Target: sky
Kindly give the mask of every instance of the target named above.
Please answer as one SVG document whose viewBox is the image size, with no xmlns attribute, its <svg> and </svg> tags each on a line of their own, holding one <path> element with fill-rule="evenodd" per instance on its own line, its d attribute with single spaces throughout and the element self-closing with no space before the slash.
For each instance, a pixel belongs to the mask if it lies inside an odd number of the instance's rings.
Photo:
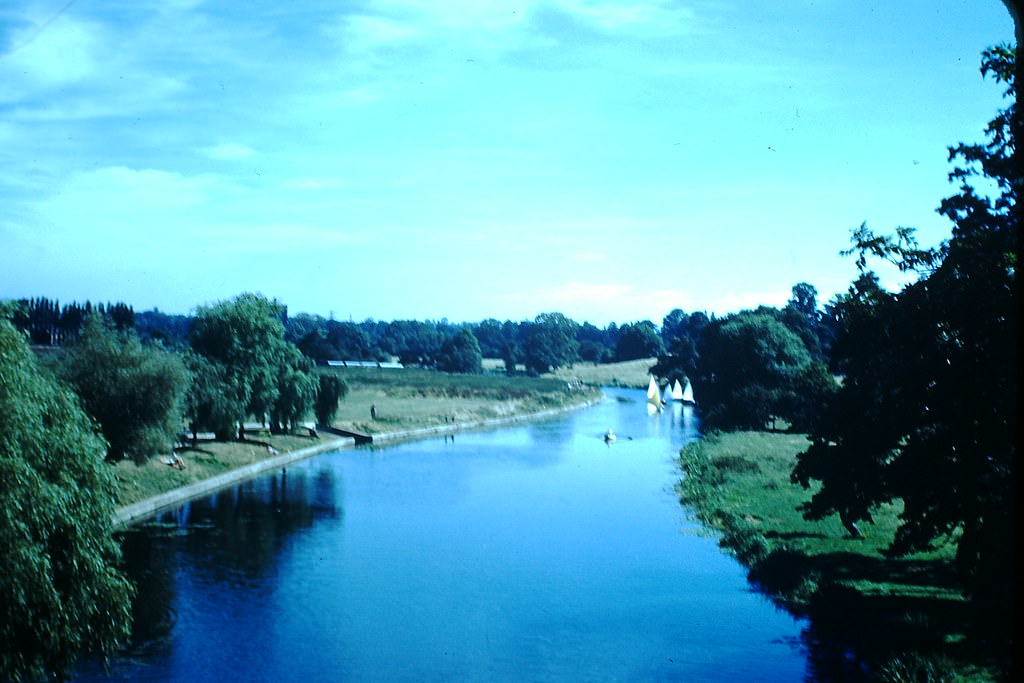
<svg viewBox="0 0 1024 683">
<path fill-rule="evenodd" d="M 783 306 L 798 281 L 815 285 L 823 303 L 857 276 L 852 257 L 839 255 L 861 222 L 880 232 L 913 225 L 926 246 L 948 237 L 951 225 L 934 210 L 949 194 L 947 146 L 983 140 L 983 127 L 1005 103 L 999 86 L 979 74 L 981 50 L 1013 39 L 1013 20 L 1000 0 L 631 0 L 301 0 L 267 3 L 190 0 L 14 0 L 0 5 L 0 299 L 43 296 L 62 301 L 126 302 L 136 309 L 185 314 L 244 292 L 259 292 L 299 312 L 356 320 L 527 320 L 552 311 L 597 325 L 661 319 L 674 308 L 722 315 L 760 305 Z"/>
</svg>

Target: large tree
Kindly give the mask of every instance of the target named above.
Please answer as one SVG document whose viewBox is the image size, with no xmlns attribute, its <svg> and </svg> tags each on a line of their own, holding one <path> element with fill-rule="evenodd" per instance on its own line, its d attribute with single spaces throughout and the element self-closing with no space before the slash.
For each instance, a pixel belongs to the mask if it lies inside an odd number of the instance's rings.
<svg viewBox="0 0 1024 683">
<path fill-rule="evenodd" d="M 700 389 L 705 423 L 710 427 L 728 429 L 761 429 L 778 419 L 783 419 L 796 429 L 806 428 L 814 412 L 814 408 L 833 388 L 834 383 L 821 362 L 814 360 L 800 337 L 771 313 L 747 311 L 716 321 L 704 330 L 697 352 L 698 362 L 693 383 Z"/>
<path fill-rule="evenodd" d="M 619 328 L 619 335 L 615 350 L 615 360 L 623 361 L 655 357 L 665 353 L 665 348 L 658 330 L 654 323 L 648 320 L 626 324 Z"/>
<path fill-rule="evenodd" d="M 108 459 L 117 460 L 127 454 L 139 461 L 170 450 L 183 425 L 185 391 L 190 379 L 184 364 L 179 356 L 156 345 L 143 345 L 133 330 L 117 331 L 109 321 L 95 314 L 88 318 L 77 343 L 61 364 L 61 374 L 75 388 L 86 410 L 100 425 L 109 444 Z"/>
<path fill-rule="evenodd" d="M 280 380 L 282 369 L 294 360 L 293 347 L 284 337 L 285 328 L 282 321 L 285 311 L 282 305 L 257 294 L 245 293 L 230 301 L 222 302 L 210 307 L 199 307 L 190 332 L 190 342 L 193 350 L 222 366 L 231 404 L 243 407 L 244 413 L 261 419 L 271 412 L 280 395 Z"/>
<path fill-rule="evenodd" d="M 129 582 L 116 570 L 120 549 L 110 533 L 115 494 L 111 476 L 103 462 L 106 445 L 92 422 L 80 408 L 77 398 L 38 365 L 27 345 L 6 319 L 0 319 L 0 544 L 0 679 L 59 677 L 68 671 L 80 651 L 95 650 L 110 654 L 129 633 L 131 588 Z"/>
<path fill-rule="evenodd" d="M 800 456 L 793 478 L 807 486 L 815 479 L 823 485 L 804 510 L 814 520 L 838 512 L 854 534 L 857 521 L 870 521 L 873 508 L 897 498 L 903 502 L 902 522 L 890 547 L 896 555 L 922 550 L 943 539 L 954 539 L 964 587 L 979 605 L 1006 617 L 1013 582 L 1012 553 L 1006 547 L 1013 534 L 1015 427 L 1017 416 L 1017 280 L 1018 218 L 1016 203 L 1021 168 L 1014 160 L 1014 130 L 1019 127 L 1014 88 L 1015 49 L 1000 46 L 984 52 L 982 73 L 1006 85 L 1011 104 L 987 127 L 988 143 L 950 147 L 950 160 L 960 162 L 949 175 L 959 192 L 941 202 L 939 212 L 953 222 L 952 236 L 936 249 L 920 249 L 910 229 L 901 228 L 892 236 L 878 236 L 863 226 L 852 235 L 862 276 L 836 307 L 842 324 L 833 349 L 835 366 L 845 374 L 842 388 L 811 435 L 811 447 Z M 883 257 L 919 278 L 895 294 L 882 290 L 867 265 L 871 256 Z"/>
<path fill-rule="evenodd" d="M 478 374 L 482 372 L 482 353 L 477 339 L 470 327 L 464 327 L 452 337 L 446 340 L 442 345 L 437 358 L 437 369 L 448 372 Z"/>
<path fill-rule="evenodd" d="M 277 363 L 277 394 L 270 411 L 270 427 L 272 432 L 280 433 L 297 428 L 300 422 L 312 411 L 320 381 L 313 372 L 313 364 L 293 345 L 288 343 Z"/>
<path fill-rule="evenodd" d="M 578 344 L 575 338 L 578 328 L 578 324 L 560 312 L 539 314 L 528 327 L 523 340 L 523 361 L 528 372 L 535 375 L 554 370 L 561 366 L 575 362 L 578 358 Z"/>
</svg>

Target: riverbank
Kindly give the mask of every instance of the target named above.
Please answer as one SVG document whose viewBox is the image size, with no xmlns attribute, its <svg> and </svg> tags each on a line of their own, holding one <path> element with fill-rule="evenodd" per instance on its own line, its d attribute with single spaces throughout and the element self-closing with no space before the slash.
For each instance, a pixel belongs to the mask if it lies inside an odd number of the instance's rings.
<svg viewBox="0 0 1024 683">
<path fill-rule="evenodd" d="M 463 430 L 492 428 L 527 420 L 541 419 L 599 402 L 603 396 L 598 388 L 567 389 L 562 381 L 521 378 L 476 378 L 433 373 L 425 376 L 419 371 L 384 377 L 377 369 L 367 373 L 373 381 L 355 382 L 351 373 L 346 380 L 354 384 L 331 427 L 373 435 L 374 444 L 453 434 Z M 244 441 L 220 442 L 209 439 L 175 450 L 184 467 L 169 466 L 169 458 L 155 457 L 140 465 L 126 459 L 113 466 L 118 492 L 117 525 L 128 525 L 166 509 L 258 476 L 324 451 L 355 447 L 355 440 L 325 432 L 277 435 L 261 430 L 248 430 Z M 377 419 L 352 419 L 373 406 Z"/>
<path fill-rule="evenodd" d="M 837 518 L 814 522 L 806 521 L 796 508 L 813 494 L 788 479 L 797 455 L 808 445 L 803 435 L 752 432 L 712 435 L 683 449 L 680 457 L 685 477 L 679 487 L 680 499 L 704 525 L 719 534 L 721 547 L 736 556 L 749 570 L 750 580 L 780 605 L 796 615 L 810 618 L 808 637 L 820 642 L 840 643 L 850 648 L 860 661 L 868 663 L 876 681 L 996 681 L 1008 667 L 1004 642 L 994 644 L 991 636 L 972 626 L 971 606 L 957 587 L 952 543 L 930 552 L 895 559 L 883 554 L 898 524 L 900 507 L 895 504 L 879 510 L 862 540 L 848 536 Z"/>
</svg>

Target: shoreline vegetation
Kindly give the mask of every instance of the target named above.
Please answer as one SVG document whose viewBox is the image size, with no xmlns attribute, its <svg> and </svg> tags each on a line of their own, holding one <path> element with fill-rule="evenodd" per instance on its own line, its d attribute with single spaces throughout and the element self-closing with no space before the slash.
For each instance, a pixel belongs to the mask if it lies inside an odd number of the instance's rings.
<svg viewBox="0 0 1024 683">
<path fill-rule="evenodd" d="M 929 552 L 894 558 L 885 552 L 899 522 L 900 506 L 888 505 L 878 511 L 860 539 L 848 535 L 837 517 L 807 522 L 796 508 L 814 493 L 789 480 L 797 454 L 808 447 L 804 434 L 764 432 L 714 433 L 683 448 L 680 457 L 684 477 L 677 488 L 681 502 L 702 525 L 718 536 L 721 549 L 734 555 L 748 570 L 751 583 L 791 614 L 810 619 L 805 635 L 812 664 L 828 664 L 815 661 L 815 648 L 828 643 L 842 643 L 870 668 L 871 680 L 977 682 L 1002 680 L 1010 664 L 1005 659 L 1005 633 L 992 632 L 972 614 L 971 602 L 960 593 L 955 568 L 955 539 Z M 864 672 L 832 671 L 841 680 Z"/>
<path fill-rule="evenodd" d="M 539 378 L 521 376 L 452 374 L 419 369 L 339 368 L 334 370 L 349 387 L 330 426 L 336 429 L 371 435 L 380 440 L 424 437 L 542 417 L 556 411 L 576 409 L 596 402 L 601 399 L 600 385 L 644 387 L 654 358 L 601 365 L 586 363 L 560 369 L 558 373 Z M 169 457 L 152 457 L 140 464 L 125 458 L 112 466 L 117 484 L 118 517 L 125 523 L 132 523 L 140 517 L 124 513 L 130 507 L 180 490 L 182 500 L 190 498 L 188 489 L 217 476 L 231 481 L 230 473 L 243 470 L 262 471 L 261 465 L 286 454 L 311 449 L 309 454 L 332 448 L 352 447 L 352 441 L 319 429 L 315 437 L 305 430 L 275 435 L 258 425 L 249 425 L 242 441 L 220 441 L 202 437 L 195 445 L 190 442 L 174 449 L 184 468 L 168 466 Z"/>
</svg>

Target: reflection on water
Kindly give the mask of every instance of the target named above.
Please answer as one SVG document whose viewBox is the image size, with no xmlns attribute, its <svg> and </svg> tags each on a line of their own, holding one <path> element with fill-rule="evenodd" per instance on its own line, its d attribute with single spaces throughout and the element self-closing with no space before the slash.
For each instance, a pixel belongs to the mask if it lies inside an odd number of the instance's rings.
<svg viewBox="0 0 1024 683">
<path fill-rule="evenodd" d="M 678 476 L 675 454 L 697 434 L 692 410 L 671 403 L 659 414 L 648 417 L 642 392 L 613 390 L 604 404 L 550 421 L 381 448 L 323 454 L 278 473 L 169 512 L 122 536 L 128 570 L 139 587 L 134 646 L 109 675 L 116 680 L 713 680 L 804 680 L 808 668 L 800 643 L 801 625 L 748 587 L 743 570 L 689 523 L 672 490 Z M 81 680 L 105 680 L 98 668 L 85 666 Z M 610 427 L 619 437 L 609 446 L 602 437 Z"/>
</svg>

